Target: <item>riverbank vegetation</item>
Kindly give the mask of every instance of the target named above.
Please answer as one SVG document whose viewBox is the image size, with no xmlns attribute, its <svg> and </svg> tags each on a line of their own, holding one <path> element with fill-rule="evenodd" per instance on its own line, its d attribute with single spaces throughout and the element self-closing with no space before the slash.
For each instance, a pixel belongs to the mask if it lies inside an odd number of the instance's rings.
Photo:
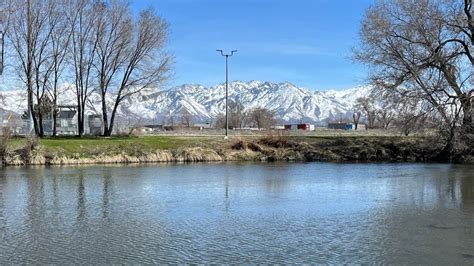
<svg viewBox="0 0 474 266">
<path fill-rule="evenodd" d="M 3 164 L 10 165 L 162 161 L 236 160 L 309 160 L 354 161 L 428 161 L 463 162 L 471 160 L 474 135 L 473 112 L 474 21 L 472 0 L 422 1 L 377 1 L 368 8 L 362 21 L 359 44 L 354 50 L 354 58 L 368 67 L 370 72 L 369 83 L 374 89 L 370 96 L 360 98 L 344 113 L 334 114 L 333 122 L 343 122 L 344 115 L 352 116 L 355 127 L 361 122 L 365 123 L 365 128 L 400 132 L 406 136 L 286 136 L 269 132 L 264 136 L 236 136 L 227 143 L 217 137 L 181 137 L 177 136 L 123 137 L 111 137 L 121 103 L 138 93 L 158 88 L 171 74 L 173 58 L 167 51 L 168 24 L 154 9 L 147 9 L 135 14 L 127 1 L 102 1 L 84 0 L 62 1 L 29 1 L 9 0 L 2 3 L 6 60 L 7 72 L 16 69 L 19 80 L 23 83 L 28 101 L 27 111 L 23 118 L 31 122 L 35 137 L 11 138 L 8 124 L 3 126 L 4 131 L 0 144 L 0 154 Z M 45 138 L 44 119 L 52 117 L 52 136 L 56 135 L 56 122 L 61 95 L 60 84 L 69 84 L 74 91 L 77 100 L 72 107 L 77 113 L 77 133 L 80 138 L 67 137 Z M 231 100 L 229 106 L 229 129 L 251 127 L 259 131 L 278 127 L 274 111 L 261 106 L 246 111 L 243 103 Z M 85 137 L 85 115 L 91 91 L 99 92 L 101 107 L 92 112 L 100 116 L 101 126 L 100 133 L 108 138 Z M 192 123 L 191 113 L 183 108 L 180 112 L 183 126 L 190 128 Z M 214 125 L 218 129 L 226 124 L 223 115 L 215 118 Z M 169 124 L 173 130 L 175 121 L 170 110 Z M 107 100 L 106 95 L 114 95 L 112 102 Z M 136 129 L 132 125 L 130 135 Z"/>
<path fill-rule="evenodd" d="M 366 12 L 362 21 L 359 46 L 355 50 L 355 59 L 368 67 L 370 71 L 369 82 L 373 85 L 375 94 L 381 98 L 386 107 L 393 106 L 402 117 L 406 117 L 407 124 L 422 125 L 429 121 L 437 126 L 439 138 L 444 146 L 441 153 L 456 158 L 459 145 L 471 146 L 474 132 L 473 114 L 474 94 L 474 79 L 473 75 L 474 61 L 474 9 L 472 0 L 421 1 L 398 1 L 376 1 Z"/>
<path fill-rule="evenodd" d="M 101 138 L 97 137 L 83 138 L 70 137 L 56 138 L 15 138 L 2 142 L 1 149 L 1 159 L 3 165 L 61 165 L 115 163 L 187 162 L 210 161 L 328 161 L 341 162 L 345 161 L 358 162 L 447 162 L 448 158 L 443 153 L 443 143 L 432 137 L 374 136 L 290 136 L 279 133 L 256 136 L 234 136 L 229 140 L 225 140 L 220 136 L 165 136 L 119 137 Z M 474 162 L 474 152 L 472 147 L 466 146 L 456 147 L 457 151 L 456 156 L 451 158 L 451 162 Z"/>
</svg>

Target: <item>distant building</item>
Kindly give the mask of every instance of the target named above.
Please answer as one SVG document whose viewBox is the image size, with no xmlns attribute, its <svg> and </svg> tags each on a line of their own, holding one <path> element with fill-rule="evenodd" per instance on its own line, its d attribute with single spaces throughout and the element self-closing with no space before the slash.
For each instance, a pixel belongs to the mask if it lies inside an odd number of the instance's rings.
<svg viewBox="0 0 474 266">
<path fill-rule="evenodd" d="M 61 105 L 57 107 L 58 111 L 58 114 L 56 122 L 56 131 L 58 135 L 78 135 L 77 128 L 77 106 L 73 105 Z M 44 117 L 42 122 L 44 133 L 47 135 L 52 135 L 53 131 L 53 121 L 52 112 Z M 28 118 L 26 122 L 28 123 Z"/>
<path fill-rule="evenodd" d="M 328 128 L 331 129 L 349 130 L 355 130 L 355 124 L 351 123 L 328 123 Z"/>
<path fill-rule="evenodd" d="M 142 126 L 148 128 L 149 128 L 153 130 L 163 130 L 163 127 L 165 127 L 161 124 L 149 124 L 147 125 Z"/>
<path fill-rule="evenodd" d="M 88 120 L 89 134 L 97 136 L 102 134 L 102 129 L 103 125 L 102 120 L 102 116 L 97 114 L 92 114 L 94 115 L 88 115 Z"/>
<path fill-rule="evenodd" d="M 154 129 L 146 126 L 140 126 L 142 127 L 137 127 L 132 129 L 131 132 L 131 134 L 137 135 L 141 135 L 153 133 Z"/>
<path fill-rule="evenodd" d="M 211 123 L 195 123 L 192 125 L 196 128 L 201 129 L 199 130 L 203 129 L 207 129 L 211 128 Z"/>
<path fill-rule="evenodd" d="M 278 125 L 271 127 L 271 129 L 278 130 L 284 130 L 285 128 L 285 126 L 283 125 Z"/>
<path fill-rule="evenodd" d="M 298 130 L 313 131 L 315 129 L 314 125 L 305 123 L 302 123 L 298 124 L 288 124 L 284 126 L 284 129 L 287 130 Z"/>
<path fill-rule="evenodd" d="M 62 106 L 58 106 L 59 111 L 58 112 L 58 116 L 56 126 L 57 124 L 57 133 L 61 135 L 78 135 L 77 106 L 73 105 L 64 105 Z"/>
</svg>

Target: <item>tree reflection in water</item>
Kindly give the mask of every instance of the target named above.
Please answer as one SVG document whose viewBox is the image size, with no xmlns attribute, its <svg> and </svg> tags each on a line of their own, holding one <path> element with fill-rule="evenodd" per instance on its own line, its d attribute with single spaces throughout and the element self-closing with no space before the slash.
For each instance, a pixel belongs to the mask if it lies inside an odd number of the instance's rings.
<svg viewBox="0 0 474 266">
<path fill-rule="evenodd" d="M 77 179 L 78 184 L 77 189 L 77 197 L 76 195 L 77 201 L 77 223 L 81 223 L 85 221 L 87 216 L 86 203 L 86 196 L 84 174 L 84 169 L 80 167 L 77 171 Z"/>
<path fill-rule="evenodd" d="M 104 219 L 108 218 L 109 212 L 109 196 L 112 179 L 112 174 L 110 170 L 111 169 L 104 169 L 103 172 L 103 180 L 102 199 L 102 213 L 103 219 Z"/>
</svg>

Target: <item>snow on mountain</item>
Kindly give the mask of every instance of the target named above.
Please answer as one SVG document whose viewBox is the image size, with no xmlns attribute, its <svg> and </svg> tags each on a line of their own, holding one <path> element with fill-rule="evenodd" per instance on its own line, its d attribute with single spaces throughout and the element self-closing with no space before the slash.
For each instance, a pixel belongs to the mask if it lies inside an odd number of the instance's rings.
<svg viewBox="0 0 474 266">
<path fill-rule="evenodd" d="M 328 119 L 344 117 L 351 117 L 353 106 L 357 98 L 367 96 L 371 91 L 370 87 L 358 87 L 346 90 L 316 91 L 298 87 L 288 82 L 276 83 L 271 82 L 253 81 L 248 82 L 234 81 L 229 84 L 229 100 L 239 102 L 247 109 L 258 107 L 263 107 L 274 111 L 280 120 L 294 122 L 299 121 L 317 123 L 322 123 Z M 119 117 L 126 118 L 153 120 L 158 121 L 171 114 L 178 116 L 183 110 L 187 110 L 197 121 L 210 121 L 225 110 L 225 83 L 212 87 L 206 87 L 199 85 L 186 84 L 162 91 L 149 91 L 136 94 L 124 100 L 119 109 Z M 19 90 L 10 90 L 8 91 L 0 91 L 0 108 L 17 113 L 22 113 L 26 108 L 26 96 L 24 92 Z M 91 93 L 88 113 L 100 113 L 100 96 L 96 93 Z M 60 100 L 60 104 L 74 104 L 75 98 L 73 89 L 68 86 Z M 108 103 L 113 101 L 113 95 L 108 95 Z"/>
</svg>

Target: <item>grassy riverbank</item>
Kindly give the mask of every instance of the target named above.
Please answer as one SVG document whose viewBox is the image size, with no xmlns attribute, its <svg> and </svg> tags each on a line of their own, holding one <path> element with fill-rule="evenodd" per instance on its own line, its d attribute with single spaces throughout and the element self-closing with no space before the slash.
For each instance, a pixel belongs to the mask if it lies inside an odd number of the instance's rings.
<svg viewBox="0 0 474 266">
<path fill-rule="evenodd" d="M 233 136 L 226 141 L 220 136 L 168 136 L 152 136 L 112 137 L 108 138 L 94 137 L 77 138 L 73 137 L 47 138 L 33 141 L 21 138 L 11 139 L 2 159 L 3 165 L 56 165 L 102 163 L 126 163 L 171 162 L 222 161 L 352 161 L 375 162 L 388 161 L 430 162 L 441 160 L 439 154 L 442 147 L 435 138 L 422 137 L 376 136 L 286 136 L 279 135 L 251 136 Z M 459 155 L 456 160 L 460 162 L 472 162 L 474 157 L 472 147 Z"/>
</svg>

